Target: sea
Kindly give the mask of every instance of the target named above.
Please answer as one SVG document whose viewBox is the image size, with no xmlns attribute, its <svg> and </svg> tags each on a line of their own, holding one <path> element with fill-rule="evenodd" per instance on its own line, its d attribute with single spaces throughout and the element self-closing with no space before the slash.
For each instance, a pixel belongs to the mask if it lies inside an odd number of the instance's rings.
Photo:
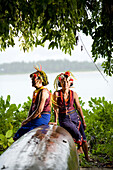
<svg viewBox="0 0 113 170">
<path fill-rule="evenodd" d="M 91 97 L 93 98 L 105 97 L 105 100 L 110 101 L 113 103 L 113 77 L 106 77 L 104 74 L 104 78 L 100 73 L 101 72 L 93 71 L 95 72 L 90 71 L 92 72 L 73 72 L 74 76 L 75 76 L 76 80 L 74 80 L 74 84 L 72 88 L 71 89 L 77 93 L 80 98 L 81 96 L 82 101 L 85 102 L 85 103 L 84 107 L 86 108 L 90 107 L 88 105 L 88 101 L 90 101 Z M 26 73 L 28 74 L 22 74 L 0 75 L 0 96 L 3 96 L 3 99 L 6 100 L 8 94 L 9 95 L 11 96 L 11 100 L 10 102 L 11 104 L 15 103 L 16 105 L 20 104 L 23 105 L 25 101 L 26 103 L 28 100 L 28 96 L 32 98 L 34 87 L 32 87 L 30 76 L 29 77 L 30 74 Z M 53 92 L 55 91 L 54 86 L 54 80 L 59 73 L 49 73 L 47 74 L 49 82 L 50 83 L 46 87 Z"/>
</svg>

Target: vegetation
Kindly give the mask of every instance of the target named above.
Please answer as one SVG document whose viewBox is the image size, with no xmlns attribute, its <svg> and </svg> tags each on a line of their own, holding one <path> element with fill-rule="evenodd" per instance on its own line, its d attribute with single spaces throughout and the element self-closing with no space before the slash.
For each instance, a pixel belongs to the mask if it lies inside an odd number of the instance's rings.
<svg viewBox="0 0 113 170">
<path fill-rule="evenodd" d="M 34 71 L 33 66 L 41 64 L 43 68 L 43 70 L 50 73 L 54 72 L 67 71 L 67 70 L 74 71 L 96 71 L 96 68 L 93 63 L 89 62 L 78 62 L 74 61 L 72 62 L 68 60 L 56 60 L 58 61 L 52 60 L 48 60 L 44 61 L 40 61 L 36 63 L 34 62 L 25 63 L 23 62 L 16 62 L 8 64 L 0 64 L 0 74 L 14 74 L 25 73 L 29 73 Z M 101 69 L 101 65 L 100 64 L 96 65 Z"/>
<path fill-rule="evenodd" d="M 29 109 L 31 104 L 31 100 L 29 96 L 28 98 L 28 102 L 26 104 L 25 102 L 23 106 L 22 107 L 20 103 L 17 107 L 16 104 L 10 104 L 10 95 L 8 95 L 6 101 L 4 101 L 2 95 L 0 98 L 0 153 L 1 153 L 11 145 L 14 141 L 13 142 L 13 137 L 16 132 L 20 127 L 21 126 L 21 122 L 25 119 L 26 119 L 28 112 Z"/>
<path fill-rule="evenodd" d="M 89 154 L 93 161 L 88 165 L 90 166 L 113 167 L 113 105 L 110 100 L 108 103 L 103 96 L 101 99 L 100 96 L 97 100 L 97 98 L 91 98 L 91 101 L 89 101 L 89 105 L 90 109 L 88 111 L 87 109 L 85 110 L 83 109 L 84 114 L 87 127 L 85 132 L 86 134 L 89 146 Z M 81 164 L 82 166 L 86 166 L 87 168 L 88 164 L 83 159 L 82 154 L 81 157 L 82 161 Z"/>
<path fill-rule="evenodd" d="M 29 48 L 33 49 L 33 46 L 37 47 L 39 45 L 44 45 L 44 42 L 48 41 L 49 43 L 48 48 L 59 48 L 66 53 L 69 53 L 71 56 L 71 52 L 78 43 L 79 37 L 79 32 L 82 31 L 85 35 L 89 35 L 93 38 L 92 51 L 92 56 L 94 59 L 94 61 L 101 57 L 105 60 L 102 64 L 105 73 L 111 76 L 113 72 L 113 61 L 112 57 L 113 49 L 113 5 L 113 1 L 111 0 L 56 0 L 12 0 L 5 0 L 0 2 L 0 49 L 1 51 L 6 49 L 6 47 L 12 46 L 12 48 L 15 44 L 14 36 L 19 38 L 21 48 L 25 51 L 29 51 Z"/>
<path fill-rule="evenodd" d="M 90 157 L 93 161 L 89 163 L 85 161 L 84 156 L 85 155 L 80 155 L 80 165 L 83 167 L 99 166 L 102 167 L 113 167 L 113 161 L 112 163 L 113 157 L 113 105 L 111 102 L 107 102 L 104 97 L 100 98 L 91 98 L 91 101 L 89 101 L 89 105 L 90 109 L 84 109 L 84 104 L 85 104 L 80 97 L 80 102 L 84 113 L 87 126 L 87 128 L 85 132 L 86 134 L 89 146 L 89 151 Z M 0 126 L 1 124 L 0 133 L 0 153 L 4 152 L 13 142 L 13 138 L 14 134 L 20 126 L 22 121 L 26 118 L 29 109 L 31 104 L 31 100 L 28 96 L 28 101 L 23 104 L 23 106 L 19 105 L 17 106 L 14 104 L 10 104 L 10 96 L 7 96 L 7 97 L 6 101 L 4 101 L 2 95 L 0 98 Z M 53 109 L 51 109 L 52 113 L 51 114 L 51 121 L 54 122 Z"/>
</svg>

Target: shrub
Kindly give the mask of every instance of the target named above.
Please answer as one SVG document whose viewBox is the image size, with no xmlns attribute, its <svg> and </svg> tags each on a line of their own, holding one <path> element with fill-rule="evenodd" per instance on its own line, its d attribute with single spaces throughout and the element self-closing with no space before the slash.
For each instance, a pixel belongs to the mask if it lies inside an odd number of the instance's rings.
<svg viewBox="0 0 113 170">
<path fill-rule="evenodd" d="M 113 103 L 112 105 L 111 101 L 106 101 L 104 97 L 100 98 L 100 96 L 97 100 L 97 98 L 91 98 L 91 101 L 89 101 L 89 105 L 90 109 L 88 111 L 87 109 L 85 110 L 83 109 L 84 114 L 86 123 L 87 125 L 86 134 L 87 138 L 90 142 L 91 148 L 92 153 L 95 154 L 101 154 L 108 156 L 110 160 L 113 160 Z"/>
</svg>

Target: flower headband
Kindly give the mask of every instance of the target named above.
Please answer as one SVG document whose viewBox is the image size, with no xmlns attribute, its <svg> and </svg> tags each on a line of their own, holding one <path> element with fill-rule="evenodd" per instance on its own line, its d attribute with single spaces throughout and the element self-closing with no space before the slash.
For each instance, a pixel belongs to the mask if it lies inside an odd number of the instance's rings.
<svg viewBox="0 0 113 170">
<path fill-rule="evenodd" d="M 46 74 L 43 70 L 42 72 L 42 66 L 40 64 L 40 70 L 38 66 L 36 68 L 34 65 L 34 67 L 37 71 L 31 74 L 30 73 L 30 77 L 34 77 L 35 78 L 43 80 L 42 81 L 42 83 L 45 87 L 48 83 L 49 84 L 47 75 Z"/>
<path fill-rule="evenodd" d="M 68 77 L 70 81 L 74 82 L 73 81 L 73 78 L 71 76 L 71 72 L 67 71 L 68 72 L 62 73 L 60 74 L 58 78 L 60 82 L 64 77 Z"/>
<path fill-rule="evenodd" d="M 66 71 L 65 73 L 61 73 L 55 78 L 55 80 L 54 80 L 54 87 L 55 89 L 58 90 L 58 84 L 59 84 L 59 82 L 61 82 L 62 79 L 65 77 L 68 77 L 70 82 L 71 81 L 73 83 L 74 79 L 76 80 L 76 78 L 74 76 L 70 71 Z M 74 78 L 74 79 L 73 79 Z"/>
<path fill-rule="evenodd" d="M 37 79 L 41 79 L 43 83 L 43 79 L 40 73 L 41 72 L 38 72 L 31 75 L 33 76 L 30 76 Z"/>
</svg>

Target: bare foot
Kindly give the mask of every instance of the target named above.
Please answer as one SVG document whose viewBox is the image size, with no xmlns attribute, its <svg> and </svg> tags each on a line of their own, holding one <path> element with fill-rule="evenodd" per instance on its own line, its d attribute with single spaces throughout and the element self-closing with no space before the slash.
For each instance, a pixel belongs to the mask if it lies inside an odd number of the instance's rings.
<svg viewBox="0 0 113 170">
<path fill-rule="evenodd" d="M 83 154 L 82 146 L 80 147 L 78 148 L 80 149 L 77 149 L 78 154 Z"/>
<path fill-rule="evenodd" d="M 91 158 L 87 157 L 84 158 L 88 161 L 86 162 L 93 162 L 93 160 Z"/>
</svg>

